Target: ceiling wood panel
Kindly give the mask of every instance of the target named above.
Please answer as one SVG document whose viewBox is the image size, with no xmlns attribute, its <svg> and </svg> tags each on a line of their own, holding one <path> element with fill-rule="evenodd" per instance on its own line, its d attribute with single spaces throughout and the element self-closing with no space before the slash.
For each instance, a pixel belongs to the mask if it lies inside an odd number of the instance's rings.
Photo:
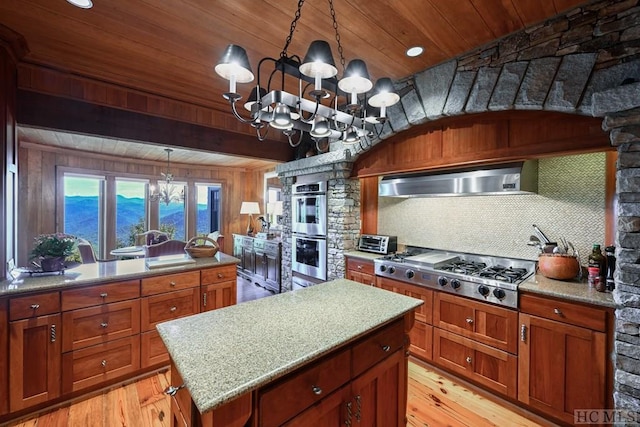
<svg viewBox="0 0 640 427">
<path fill-rule="evenodd" d="M 23 59 L 26 63 L 44 66 L 227 113 L 227 118 L 218 121 L 222 125 L 234 122 L 222 94 L 229 83 L 215 75 L 214 66 L 229 42 L 246 47 L 255 75 L 259 59 L 266 56 L 277 58 L 283 48 L 298 2 L 294 0 L 241 0 L 229 1 L 191 0 L 95 0 L 93 9 L 83 10 L 72 6 L 63 0 L 0 0 L 0 23 L 25 37 L 30 51 Z M 588 2 L 581 0 L 333 0 L 346 62 L 358 57 L 366 61 L 372 80 L 387 76 L 395 80 L 402 79 L 527 26 L 541 22 L 561 12 Z M 340 72 L 338 52 L 327 0 L 306 0 L 288 53 L 303 56 L 309 43 L 316 39 L 329 40 Z M 426 53 L 416 58 L 407 58 L 403 52 L 413 45 L 424 45 Z M 238 85 L 241 93 L 247 94 L 253 84 Z"/>
</svg>

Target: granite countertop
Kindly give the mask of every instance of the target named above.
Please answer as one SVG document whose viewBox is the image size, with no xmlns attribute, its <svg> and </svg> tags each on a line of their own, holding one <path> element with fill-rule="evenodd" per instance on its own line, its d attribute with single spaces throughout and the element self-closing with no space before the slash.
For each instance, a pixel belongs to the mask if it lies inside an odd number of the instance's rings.
<svg viewBox="0 0 640 427">
<path fill-rule="evenodd" d="M 520 292 L 526 292 L 540 294 L 572 301 L 585 303 L 614 308 L 617 307 L 611 292 L 599 292 L 589 286 L 586 280 L 580 281 L 576 280 L 568 281 L 563 281 L 546 278 L 540 274 L 536 274 L 523 282 L 519 286 Z"/>
<path fill-rule="evenodd" d="M 357 250 L 352 250 L 354 251 L 346 251 L 343 256 L 347 256 L 372 261 L 378 258 L 380 258 L 384 256 L 383 254 L 374 253 L 361 251 Z"/>
<path fill-rule="evenodd" d="M 342 279 L 338 279 L 310 287 L 158 324 L 157 328 L 199 411 L 204 413 L 255 389 L 265 385 L 381 325 L 399 317 L 424 303 L 420 300 Z"/>
<path fill-rule="evenodd" d="M 8 295 L 46 290 L 57 290 L 70 287 L 136 279 L 159 275 L 169 274 L 239 263 L 238 258 L 219 252 L 214 257 L 202 258 L 194 258 L 195 263 L 183 265 L 149 269 L 144 258 L 85 264 L 81 264 L 74 268 L 66 270 L 63 274 L 36 274 L 31 276 L 27 273 L 22 273 L 13 280 L 5 280 L 0 282 L 0 297 Z M 177 255 L 169 255 L 165 257 L 159 257 L 152 259 L 159 261 L 175 259 Z M 182 257 L 187 260 L 192 259 L 186 254 Z"/>
</svg>

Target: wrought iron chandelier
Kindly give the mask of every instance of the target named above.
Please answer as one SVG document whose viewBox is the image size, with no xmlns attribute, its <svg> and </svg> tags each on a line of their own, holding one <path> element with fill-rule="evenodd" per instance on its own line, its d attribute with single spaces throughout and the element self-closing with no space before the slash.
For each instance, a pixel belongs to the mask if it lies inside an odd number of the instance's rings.
<svg viewBox="0 0 640 427">
<path fill-rule="evenodd" d="M 258 139 L 263 142 L 270 128 L 278 129 L 285 135 L 293 148 L 299 145 L 306 131 L 315 142 L 318 151 L 327 151 L 330 142 L 339 140 L 346 144 L 359 144 L 363 150 L 370 146 L 370 139 L 375 135 L 380 136 L 382 125 L 386 120 L 386 108 L 396 104 L 400 98 L 395 92 L 390 77 L 379 78 L 374 86 L 369 76 L 365 62 L 359 59 L 351 60 L 345 69 L 345 61 L 332 0 L 328 0 L 343 74 L 340 80 L 336 77 L 338 73 L 329 44 L 323 40 L 313 40 L 303 60 L 298 55 L 289 55 L 287 50 L 292 40 L 297 23 L 300 18 L 304 0 L 300 0 L 283 49 L 278 59 L 268 57 L 262 58 L 258 64 L 257 85 L 252 89 L 244 107 L 251 113 L 247 119 L 238 112 L 237 103 L 242 97 L 236 90 L 237 83 L 249 83 L 255 79 L 245 49 L 234 44 L 228 46 L 215 68 L 216 73 L 229 81 L 229 91 L 222 95 L 230 104 L 233 114 L 238 120 L 255 128 Z M 285 91 L 285 75 L 293 76 L 298 81 L 298 94 L 293 94 Z M 274 63 L 266 85 L 261 82 L 261 67 L 266 62 Z M 272 89 L 272 82 L 280 81 L 280 87 Z M 320 146 L 320 140 L 325 141 L 324 150 Z"/>
<path fill-rule="evenodd" d="M 170 154 L 173 150 L 169 148 L 166 148 L 167 156 L 167 168 L 166 173 L 161 173 L 164 181 L 163 183 L 159 183 L 159 189 L 156 190 L 155 186 L 150 186 L 149 191 L 149 200 L 153 202 L 163 202 L 167 205 L 173 202 L 184 202 L 184 186 L 181 190 L 173 184 L 173 176 L 170 170 Z"/>
</svg>

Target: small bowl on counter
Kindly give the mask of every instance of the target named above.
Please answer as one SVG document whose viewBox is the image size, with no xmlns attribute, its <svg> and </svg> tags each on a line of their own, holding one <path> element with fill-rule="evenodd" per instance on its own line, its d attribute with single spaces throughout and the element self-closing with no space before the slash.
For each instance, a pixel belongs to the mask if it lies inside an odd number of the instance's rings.
<svg viewBox="0 0 640 427">
<path fill-rule="evenodd" d="M 539 255 L 538 264 L 538 271 L 545 277 L 558 280 L 568 280 L 576 278 L 579 274 L 580 270 L 580 263 L 575 255 L 551 253 L 543 253 Z"/>
</svg>

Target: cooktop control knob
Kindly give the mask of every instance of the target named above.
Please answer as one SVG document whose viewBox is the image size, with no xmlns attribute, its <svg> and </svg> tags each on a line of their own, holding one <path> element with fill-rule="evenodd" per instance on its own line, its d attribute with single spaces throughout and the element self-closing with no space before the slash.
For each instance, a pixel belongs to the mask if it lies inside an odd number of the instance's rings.
<svg viewBox="0 0 640 427">
<path fill-rule="evenodd" d="M 448 282 L 446 277 L 441 276 L 439 277 L 438 278 L 438 284 L 443 287 L 447 285 Z"/>
<path fill-rule="evenodd" d="M 486 297 L 490 292 L 490 290 L 487 286 L 483 285 L 480 285 L 478 288 L 478 292 L 482 295 Z"/>
<path fill-rule="evenodd" d="M 380 267 L 380 271 L 383 272 L 385 272 L 387 270 L 387 266 L 385 265 L 381 265 Z"/>
<path fill-rule="evenodd" d="M 504 290 L 499 288 L 497 288 L 493 290 L 493 295 L 497 298 L 501 300 L 505 298 L 506 294 Z"/>
<path fill-rule="evenodd" d="M 405 276 L 410 279 L 414 277 L 415 276 L 415 272 L 412 270 L 408 270 L 405 272 Z"/>
<path fill-rule="evenodd" d="M 457 279 L 452 279 L 451 282 L 451 286 L 453 289 L 457 289 L 460 288 L 461 284 L 459 280 Z"/>
<path fill-rule="evenodd" d="M 390 266 L 388 269 L 388 272 L 391 274 L 395 273 L 395 269 L 396 270 L 394 266 Z"/>
</svg>

